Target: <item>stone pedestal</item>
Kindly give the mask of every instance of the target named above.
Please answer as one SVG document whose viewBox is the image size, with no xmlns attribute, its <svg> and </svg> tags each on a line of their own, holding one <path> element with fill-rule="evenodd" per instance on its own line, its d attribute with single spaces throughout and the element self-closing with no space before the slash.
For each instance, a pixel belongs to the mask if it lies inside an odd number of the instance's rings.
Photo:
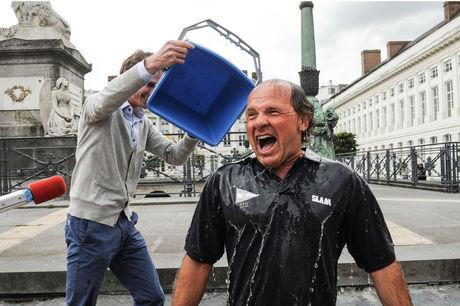
<svg viewBox="0 0 460 306">
<path fill-rule="evenodd" d="M 40 136 L 44 135 L 43 125 L 46 125 L 46 119 L 50 109 L 51 90 L 55 85 L 58 78 L 62 77 L 69 81 L 69 90 L 73 105 L 78 110 L 81 106 L 83 101 L 84 85 L 84 75 L 91 71 L 91 65 L 87 63 L 79 51 L 66 46 L 61 39 L 27 40 L 13 38 L 6 40 L 0 41 L 0 137 Z"/>
</svg>

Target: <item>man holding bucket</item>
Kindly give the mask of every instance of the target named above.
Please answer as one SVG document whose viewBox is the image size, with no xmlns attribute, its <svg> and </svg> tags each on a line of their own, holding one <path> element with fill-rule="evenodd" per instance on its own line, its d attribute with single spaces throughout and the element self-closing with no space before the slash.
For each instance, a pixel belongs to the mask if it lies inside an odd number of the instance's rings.
<svg viewBox="0 0 460 306">
<path fill-rule="evenodd" d="M 103 277 L 108 267 L 129 291 L 133 297 L 135 305 L 164 305 L 164 295 L 153 263 L 148 253 L 144 238 L 135 227 L 138 217 L 136 213 L 131 211 L 129 204 L 129 198 L 135 190 L 139 177 L 145 149 L 162 158 L 168 163 L 178 165 L 184 163 L 197 144 L 197 140 L 186 136 L 177 144 L 172 143 L 159 132 L 143 113 L 148 97 L 165 68 L 184 63 L 188 52 L 194 46 L 184 41 L 168 41 L 155 55 L 138 50 L 123 62 L 119 76 L 111 81 L 99 92 L 87 98 L 82 108 L 78 131 L 78 141 L 76 153 L 76 164 L 72 176 L 69 212 L 65 229 L 67 248 L 67 277 L 66 300 L 69 305 L 95 305 Z"/>
<path fill-rule="evenodd" d="M 202 297 L 212 265 L 226 252 L 228 261 L 229 305 L 334 305 L 336 301 L 337 261 L 345 244 L 358 265 L 371 275 L 381 301 L 386 305 L 410 305 L 411 301 L 405 281 L 395 257 L 392 241 L 381 211 L 375 198 L 366 183 L 349 168 L 340 163 L 323 158 L 311 151 L 301 152 L 301 142 L 306 140 L 313 128 L 313 108 L 300 86 L 282 80 L 270 80 L 259 85 L 249 95 L 246 112 L 248 138 L 257 158 L 248 158 L 240 162 L 226 165 L 217 170 L 207 181 L 198 204 L 187 236 L 185 248 L 187 254 L 178 275 L 172 305 L 197 305 Z"/>
</svg>

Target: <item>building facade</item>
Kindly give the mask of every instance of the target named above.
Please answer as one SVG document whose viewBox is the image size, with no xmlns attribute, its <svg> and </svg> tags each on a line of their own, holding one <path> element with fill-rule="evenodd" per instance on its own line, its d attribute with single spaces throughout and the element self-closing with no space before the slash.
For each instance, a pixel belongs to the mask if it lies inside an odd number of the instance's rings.
<svg viewBox="0 0 460 306">
<path fill-rule="evenodd" d="M 331 97 L 327 105 L 335 107 L 340 119 L 334 132 L 348 131 L 356 134 L 360 150 L 390 149 L 400 147 L 455 141 L 460 141 L 460 93 L 459 89 L 460 75 L 460 29 L 459 2 L 444 2 L 445 20 L 411 42 L 388 42 L 388 58 L 380 63 L 380 50 L 367 50 L 362 53 L 363 76 L 356 80 L 342 91 Z"/>
</svg>

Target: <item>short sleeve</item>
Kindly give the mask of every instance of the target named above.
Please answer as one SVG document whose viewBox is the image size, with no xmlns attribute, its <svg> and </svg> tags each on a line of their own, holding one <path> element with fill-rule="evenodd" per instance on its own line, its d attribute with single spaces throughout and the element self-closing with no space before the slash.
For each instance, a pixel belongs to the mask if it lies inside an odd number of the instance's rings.
<svg viewBox="0 0 460 306">
<path fill-rule="evenodd" d="M 346 230 L 346 240 L 348 250 L 355 260 L 358 266 L 369 273 L 384 268 L 395 261 L 395 256 L 393 243 L 381 210 L 375 197 L 366 182 L 357 174 L 353 172 L 352 177 L 352 185 L 348 215 L 349 219 Z"/>
<path fill-rule="evenodd" d="M 224 252 L 225 240 L 225 224 L 222 212 L 222 202 L 219 187 L 219 175 L 216 171 L 205 184 L 199 200 L 186 238 L 185 247 L 187 255 L 195 261 L 213 264 L 222 257 Z"/>
</svg>

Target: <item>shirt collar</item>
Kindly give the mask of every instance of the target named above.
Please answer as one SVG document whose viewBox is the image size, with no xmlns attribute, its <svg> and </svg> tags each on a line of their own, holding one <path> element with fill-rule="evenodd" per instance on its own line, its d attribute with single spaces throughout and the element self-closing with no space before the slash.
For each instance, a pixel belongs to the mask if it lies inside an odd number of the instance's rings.
<svg viewBox="0 0 460 306">
<path fill-rule="evenodd" d="M 322 157 L 317 153 L 309 149 L 306 149 L 305 152 L 305 156 L 307 159 L 317 163 L 321 163 L 321 161 Z"/>
<path fill-rule="evenodd" d="M 145 114 L 143 109 L 140 107 L 132 107 L 130 103 L 127 101 L 126 101 L 122 104 L 121 108 L 123 112 L 124 113 L 128 112 L 132 117 L 133 113 L 138 119 L 142 119 L 144 115 Z"/>
</svg>

